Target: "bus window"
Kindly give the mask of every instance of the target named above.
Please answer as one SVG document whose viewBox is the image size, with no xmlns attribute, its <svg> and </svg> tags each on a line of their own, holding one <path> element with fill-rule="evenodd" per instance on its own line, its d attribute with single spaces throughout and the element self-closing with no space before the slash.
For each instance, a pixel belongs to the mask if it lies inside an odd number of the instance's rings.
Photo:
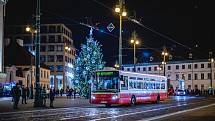
<svg viewBox="0 0 215 121">
<path fill-rule="evenodd" d="M 156 89 L 155 83 L 153 83 L 153 89 Z"/>
<path fill-rule="evenodd" d="M 148 89 L 148 83 L 146 82 L 144 82 L 144 89 Z"/>
<path fill-rule="evenodd" d="M 144 88 L 143 83 L 144 82 L 140 82 L 141 88 L 139 89 L 143 89 Z"/>
<path fill-rule="evenodd" d="M 134 87 L 132 88 L 137 89 L 137 82 L 133 82 L 134 86 Z"/>
<path fill-rule="evenodd" d="M 137 82 L 137 89 L 141 89 L 141 82 Z"/>
<path fill-rule="evenodd" d="M 153 89 L 153 87 L 152 83 L 148 83 L 148 89 Z"/>
<path fill-rule="evenodd" d="M 143 78 L 137 78 L 137 80 L 143 80 Z"/>
<path fill-rule="evenodd" d="M 129 84 L 129 89 L 133 89 L 134 86 L 132 81 L 130 81 Z"/>
<path fill-rule="evenodd" d="M 156 89 L 160 89 L 160 83 L 156 83 Z"/>
<path fill-rule="evenodd" d="M 161 89 L 165 89 L 165 83 L 161 83 Z"/>
<path fill-rule="evenodd" d="M 121 89 L 124 90 L 128 90 L 128 76 L 124 76 L 121 81 Z"/>
</svg>

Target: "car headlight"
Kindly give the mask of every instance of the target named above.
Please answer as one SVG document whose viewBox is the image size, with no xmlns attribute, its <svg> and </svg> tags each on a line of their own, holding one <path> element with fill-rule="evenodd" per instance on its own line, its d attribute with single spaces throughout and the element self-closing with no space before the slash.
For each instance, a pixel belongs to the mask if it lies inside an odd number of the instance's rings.
<svg viewBox="0 0 215 121">
<path fill-rule="evenodd" d="M 185 92 L 182 93 L 187 94 Z"/>
<path fill-rule="evenodd" d="M 112 100 L 116 100 L 118 97 L 119 96 L 116 95 L 112 96 Z"/>
<path fill-rule="evenodd" d="M 91 99 L 96 99 L 96 97 L 92 95 L 91 94 Z"/>
</svg>

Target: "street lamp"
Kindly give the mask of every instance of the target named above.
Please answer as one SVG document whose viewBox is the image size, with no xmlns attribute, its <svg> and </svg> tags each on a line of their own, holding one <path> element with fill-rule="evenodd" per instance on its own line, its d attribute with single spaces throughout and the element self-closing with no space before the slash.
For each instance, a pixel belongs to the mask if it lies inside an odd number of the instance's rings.
<svg viewBox="0 0 215 121">
<path fill-rule="evenodd" d="M 213 76 L 212 72 L 213 73 L 212 67 L 213 68 L 212 64 L 214 63 L 214 60 L 212 56 L 212 52 L 209 52 L 209 56 L 210 68 L 210 74 L 211 72 L 210 79 L 210 83 L 209 92 L 212 96 L 213 92 L 213 89 L 212 80 L 213 82 L 212 78 L 213 80 L 212 74 Z"/>
<path fill-rule="evenodd" d="M 163 59 L 162 63 L 163 67 L 164 72 L 163 70 L 164 73 L 163 74 L 165 77 L 165 70 L 166 60 L 166 56 L 168 56 L 168 53 L 165 47 L 164 48 L 164 49 L 162 53 Z"/>
<path fill-rule="evenodd" d="M 136 37 L 136 33 L 135 30 L 132 34 L 132 38 L 130 42 L 131 42 L 132 45 L 133 43 L 134 50 L 134 54 L 133 58 L 134 64 L 134 73 L 136 71 L 135 67 L 136 61 L 136 54 L 135 51 L 136 53 L 135 49 L 137 44 L 138 46 L 139 42 Z"/>
<path fill-rule="evenodd" d="M 28 26 L 25 28 L 26 32 L 30 32 L 31 34 L 31 42 L 30 51 L 31 53 L 35 50 L 33 49 L 34 43 L 34 34 L 38 33 L 37 32 L 35 29 L 29 26 Z M 33 99 L 33 83 L 32 85 L 33 79 L 33 59 L 35 58 L 31 57 L 31 79 L 30 94 L 30 98 Z"/>
<path fill-rule="evenodd" d="M 119 69 L 121 69 L 122 63 L 122 17 L 127 16 L 127 13 L 124 6 L 124 0 L 119 0 L 119 5 L 116 5 L 115 10 L 115 12 L 119 14 L 120 23 L 119 36 Z"/>
<path fill-rule="evenodd" d="M 65 50 L 70 51 L 71 51 L 71 48 L 67 46 L 65 46 Z"/>
<path fill-rule="evenodd" d="M 30 51 L 33 51 L 33 47 L 34 39 L 34 34 L 38 33 L 37 32 L 34 28 L 32 28 L 29 26 L 28 26 L 25 28 L 26 32 L 30 32 L 31 34 L 31 44 Z"/>
</svg>

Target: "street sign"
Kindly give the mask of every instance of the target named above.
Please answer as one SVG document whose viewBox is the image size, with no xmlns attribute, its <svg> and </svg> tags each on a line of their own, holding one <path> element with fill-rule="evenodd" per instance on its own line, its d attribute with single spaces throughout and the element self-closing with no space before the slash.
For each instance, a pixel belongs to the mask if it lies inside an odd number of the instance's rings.
<svg viewBox="0 0 215 121">
<path fill-rule="evenodd" d="M 107 29 L 110 31 L 108 32 L 112 32 L 115 28 L 115 27 L 111 22 L 107 27 Z"/>
</svg>

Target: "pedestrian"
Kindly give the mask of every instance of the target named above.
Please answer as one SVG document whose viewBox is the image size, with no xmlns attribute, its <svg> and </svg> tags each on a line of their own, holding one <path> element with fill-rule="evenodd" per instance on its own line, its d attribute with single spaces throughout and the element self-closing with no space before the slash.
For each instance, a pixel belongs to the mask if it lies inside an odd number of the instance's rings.
<svg viewBox="0 0 215 121">
<path fill-rule="evenodd" d="M 56 96 L 59 96 L 59 89 L 57 89 L 56 92 Z"/>
<path fill-rule="evenodd" d="M 68 100 L 69 96 L 69 88 L 67 86 L 66 92 L 67 96 L 66 94 Z"/>
<path fill-rule="evenodd" d="M 43 87 L 42 92 L 43 105 L 45 108 L 46 106 L 46 89 L 47 88 Z"/>
<path fill-rule="evenodd" d="M 60 91 L 60 95 L 62 98 L 63 92 L 63 87 Z"/>
<path fill-rule="evenodd" d="M 76 97 L 76 91 L 75 87 L 73 91 L 74 95 L 74 100 Z"/>
<path fill-rule="evenodd" d="M 10 101 L 14 102 L 14 95 L 15 97 L 14 89 L 14 85 L 11 90 L 11 92 L 12 100 Z"/>
<path fill-rule="evenodd" d="M 30 97 L 30 91 L 29 87 L 26 87 L 27 91 L 27 99 L 31 98 Z"/>
<path fill-rule="evenodd" d="M 24 85 L 22 85 L 22 104 L 25 104 L 23 103 L 27 104 L 26 100 L 27 96 L 27 88 L 24 87 Z"/>
<path fill-rule="evenodd" d="M 69 97 L 71 100 L 73 91 L 72 87 L 69 91 Z"/>
<path fill-rule="evenodd" d="M 54 89 L 50 89 L 50 97 L 49 95 L 50 99 L 50 107 L 54 108 L 53 107 L 53 103 L 55 94 L 53 90 Z"/>
<path fill-rule="evenodd" d="M 16 86 L 13 87 L 13 89 L 14 101 L 13 108 L 16 109 L 18 108 L 18 104 L 20 99 L 21 93 L 20 87 L 19 86 L 17 82 Z"/>
<path fill-rule="evenodd" d="M 47 98 L 49 98 L 50 90 L 51 89 L 47 88 L 46 91 Z"/>
</svg>

